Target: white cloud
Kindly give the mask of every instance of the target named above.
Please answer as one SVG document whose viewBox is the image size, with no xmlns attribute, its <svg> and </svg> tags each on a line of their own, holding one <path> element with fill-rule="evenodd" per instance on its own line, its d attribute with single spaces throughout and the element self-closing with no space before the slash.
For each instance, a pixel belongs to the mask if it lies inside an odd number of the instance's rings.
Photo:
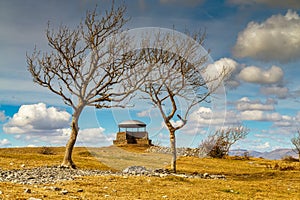
<svg viewBox="0 0 300 200">
<path fill-rule="evenodd" d="M 259 121 L 263 119 L 264 118 L 263 116 L 264 112 L 262 111 L 256 110 L 252 110 L 250 111 L 244 111 L 240 113 L 241 119 L 244 120 L 257 120 Z"/>
<path fill-rule="evenodd" d="M 173 126 L 174 127 L 178 127 L 182 125 L 184 123 L 180 120 L 174 121 L 175 120 L 170 120 L 170 122 Z"/>
<path fill-rule="evenodd" d="M 276 66 L 272 66 L 270 69 L 266 70 L 264 70 L 258 67 L 254 66 L 250 66 L 243 69 L 238 76 L 240 79 L 246 82 L 252 83 L 265 84 L 272 84 L 280 82 L 282 79 L 284 74 L 281 68 Z"/>
<path fill-rule="evenodd" d="M 274 110 L 274 105 L 271 104 L 271 102 L 266 102 L 265 104 L 260 101 L 251 101 L 246 97 L 244 97 L 237 101 L 237 102 L 236 106 L 237 110 L 241 111 L 250 110 L 254 110 L 269 111 Z"/>
<path fill-rule="evenodd" d="M 272 121 L 272 122 L 281 120 L 282 118 L 282 117 L 279 113 L 273 112 L 275 113 L 268 113 L 261 110 L 245 110 L 247 111 L 243 111 L 239 114 L 241 119 L 243 120 L 258 121 Z"/>
<path fill-rule="evenodd" d="M 41 135 L 33 134 L 28 133 L 20 135 L 21 136 L 15 139 L 19 140 L 22 140 L 28 143 L 32 146 L 39 146 L 43 145 L 50 146 L 65 146 L 69 138 L 71 133 L 71 129 L 70 128 L 66 128 L 64 129 L 60 129 L 56 130 L 50 134 L 45 134 Z M 97 127 L 99 128 L 91 128 L 79 130 L 78 136 L 77 138 L 76 145 L 81 146 L 91 147 L 92 146 L 108 146 L 112 144 L 112 140 L 116 139 L 115 138 L 115 134 L 106 135 L 105 133 L 105 129 L 101 127 Z"/>
<path fill-rule="evenodd" d="M 271 7 L 288 8 L 295 8 L 299 9 L 300 7 L 300 1 L 298 0 L 228 0 L 229 3 L 239 5 L 254 5 L 261 4 L 266 5 Z"/>
<path fill-rule="evenodd" d="M 0 111 L 0 122 L 4 122 L 7 118 L 5 114 L 5 111 Z"/>
<path fill-rule="evenodd" d="M 145 111 L 141 111 L 137 113 L 137 116 L 140 117 L 149 117 L 150 115 L 150 110 L 143 110 Z"/>
<path fill-rule="evenodd" d="M 238 70 L 239 65 L 237 62 L 232 59 L 228 58 L 221 58 L 213 63 L 213 64 L 208 65 L 205 71 L 205 76 L 212 78 L 218 75 L 222 72 L 222 70 L 226 69 L 226 70 L 229 74 L 226 78 L 225 76 L 225 81 L 226 85 L 236 88 L 239 84 L 240 83 L 233 79 L 235 74 L 234 72 Z"/>
<path fill-rule="evenodd" d="M 208 83 L 209 81 L 208 86 L 212 88 L 213 88 L 217 85 L 218 85 L 220 81 L 224 81 L 225 84 L 231 87 L 236 87 L 240 84 L 237 82 L 232 78 L 234 74 L 232 73 L 236 71 L 239 65 L 237 62 L 232 59 L 228 58 L 222 58 L 209 65 L 202 71 L 202 75 L 206 80 Z M 221 74 L 227 75 L 226 77 L 224 76 L 220 77 Z M 216 78 L 219 77 L 217 80 L 212 80 Z M 223 73 L 224 69 L 226 73 L 226 74 Z"/>
<path fill-rule="evenodd" d="M 108 135 L 104 134 L 105 129 L 101 127 L 97 128 L 94 128 L 84 129 L 80 131 L 79 130 L 78 139 L 78 143 L 81 143 L 85 145 L 86 146 L 107 146 L 112 144 L 112 142 L 115 138 L 115 134 L 112 134 Z"/>
<path fill-rule="evenodd" d="M 270 143 L 269 142 L 265 142 L 265 143 L 255 146 L 254 149 L 260 150 L 264 150 L 270 148 Z"/>
<path fill-rule="evenodd" d="M 300 16 L 295 12 L 289 10 L 284 17 L 280 14 L 272 16 L 265 21 L 261 23 L 251 22 L 247 25 L 246 29 L 239 33 L 236 44 L 233 50 L 234 55 L 238 57 L 251 57 L 259 60 L 266 61 L 272 61 L 274 60 L 282 62 L 288 62 L 292 60 L 300 59 Z"/>
<path fill-rule="evenodd" d="M 275 126 L 280 127 L 289 127 L 293 126 L 293 122 L 289 120 L 285 120 L 283 121 L 279 121 L 274 123 Z"/>
<path fill-rule="evenodd" d="M 225 110 L 222 114 L 220 111 L 214 111 L 210 108 L 204 107 L 200 107 L 200 108 L 192 113 L 191 114 L 189 118 L 188 123 L 190 123 L 190 120 L 196 127 L 196 125 L 200 127 L 219 126 L 230 125 L 235 124 L 239 124 L 240 122 L 238 118 L 237 120 L 237 116 L 235 112 L 230 110 L 229 109 L 226 113 Z"/>
<path fill-rule="evenodd" d="M 68 112 L 64 111 L 60 111 L 56 108 L 52 107 L 47 108 L 44 103 L 37 103 L 39 104 L 26 105 L 22 105 L 19 110 L 3 127 L 4 132 L 9 133 L 19 134 L 26 133 L 38 133 L 49 132 L 53 131 L 54 133 L 57 129 L 61 129 L 69 126 L 71 116 Z"/>
<path fill-rule="evenodd" d="M 300 111 L 295 115 L 297 116 L 293 116 L 283 115 L 281 120 L 274 123 L 274 126 L 277 127 L 293 129 L 298 129 L 299 124 L 300 120 Z M 290 131 L 289 132 L 290 134 Z"/>
<path fill-rule="evenodd" d="M 0 141 L 0 146 L 6 146 L 11 145 L 11 142 L 7 139 L 6 138 L 1 140 Z"/>
<path fill-rule="evenodd" d="M 288 97 L 289 93 L 289 89 L 285 87 L 271 86 L 269 87 L 261 87 L 260 89 L 260 93 L 264 94 L 265 95 L 272 96 L 276 96 L 278 98 L 283 99 Z"/>
</svg>

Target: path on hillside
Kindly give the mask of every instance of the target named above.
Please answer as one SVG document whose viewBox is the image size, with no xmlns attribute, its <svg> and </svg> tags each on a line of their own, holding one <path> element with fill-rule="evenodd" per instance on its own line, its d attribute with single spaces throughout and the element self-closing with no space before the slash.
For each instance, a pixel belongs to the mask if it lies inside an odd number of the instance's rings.
<svg viewBox="0 0 300 200">
<path fill-rule="evenodd" d="M 149 169 L 152 169 L 163 168 L 169 164 L 171 159 L 171 155 L 167 154 L 151 153 L 144 152 L 146 153 L 138 153 L 122 150 L 124 149 L 114 146 L 109 146 L 111 147 L 92 148 L 88 148 L 91 153 L 104 164 L 108 166 L 117 170 L 121 170 L 126 168 L 129 166 L 143 166 Z"/>
</svg>

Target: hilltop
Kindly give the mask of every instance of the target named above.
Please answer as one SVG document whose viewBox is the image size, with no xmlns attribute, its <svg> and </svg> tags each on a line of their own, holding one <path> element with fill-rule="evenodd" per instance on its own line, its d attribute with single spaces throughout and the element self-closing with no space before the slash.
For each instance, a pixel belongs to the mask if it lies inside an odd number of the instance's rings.
<svg viewBox="0 0 300 200">
<path fill-rule="evenodd" d="M 249 151 L 244 149 L 240 149 L 230 150 L 229 155 L 234 156 L 242 156 L 246 154 L 248 151 L 249 156 L 252 157 L 259 158 L 263 158 L 271 160 L 279 160 L 285 157 L 291 156 L 295 158 L 298 158 L 298 155 L 291 149 L 283 148 L 285 149 L 277 149 L 272 151 L 266 152 L 253 151 Z"/>
<path fill-rule="evenodd" d="M 65 171 L 76 175 L 71 179 L 50 183 L 34 184 L 20 184 L 12 182 L 0 182 L 0 199 L 59 199 L 181 199 L 300 199 L 300 162 L 277 161 L 258 158 L 249 158 L 236 156 L 223 159 L 200 158 L 184 156 L 177 160 L 178 174 L 184 174 L 188 176 L 161 176 L 157 177 L 144 175 L 128 175 L 120 174 L 120 170 L 125 166 L 142 165 L 148 168 L 162 167 L 167 170 L 169 166 L 169 155 L 146 152 L 144 148 L 127 147 L 123 148 L 110 147 L 98 148 L 75 147 L 74 152 L 74 160 L 78 167 L 77 171 Z M 9 171 L 17 174 L 19 170 L 41 169 L 59 165 L 63 157 L 64 147 L 39 147 L 37 148 L 14 148 L 0 149 L 0 169 L 2 176 Z M 184 178 L 198 174 L 206 174 L 225 175 L 225 179 L 190 178 Z M 104 174 L 100 171 L 111 171 L 113 174 Z M 34 179 L 32 173 L 29 178 Z M 58 175 L 52 174 L 54 178 Z"/>
</svg>

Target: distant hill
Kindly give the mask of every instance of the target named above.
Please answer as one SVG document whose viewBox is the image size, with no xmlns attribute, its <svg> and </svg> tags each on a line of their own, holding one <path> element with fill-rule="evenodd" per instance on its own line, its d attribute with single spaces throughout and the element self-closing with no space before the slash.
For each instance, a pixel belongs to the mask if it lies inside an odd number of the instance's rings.
<svg viewBox="0 0 300 200">
<path fill-rule="evenodd" d="M 243 149 L 236 149 L 234 150 L 230 150 L 229 155 L 234 156 L 243 156 L 247 151 L 249 154 L 249 156 L 254 157 L 261 157 L 267 159 L 273 160 L 277 160 L 282 159 L 282 158 L 287 156 L 291 156 L 295 158 L 298 158 L 298 155 L 291 149 L 278 149 L 268 152 L 250 151 Z"/>
</svg>

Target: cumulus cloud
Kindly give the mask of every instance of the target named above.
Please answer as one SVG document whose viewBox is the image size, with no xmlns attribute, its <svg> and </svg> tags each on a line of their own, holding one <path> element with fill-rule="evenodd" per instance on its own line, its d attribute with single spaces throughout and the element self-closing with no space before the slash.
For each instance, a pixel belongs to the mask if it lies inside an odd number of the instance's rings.
<svg viewBox="0 0 300 200">
<path fill-rule="evenodd" d="M 265 84 L 272 84 L 280 82 L 282 79 L 284 74 L 282 69 L 280 67 L 274 66 L 267 70 L 264 70 L 258 67 L 254 66 L 250 66 L 245 68 L 239 73 L 238 77 L 242 80 L 246 82 L 252 83 Z"/>
<path fill-rule="evenodd" d="M 263 103 L 260 101 L 250 101 L 250 99 L 246 97 L 244 97 L 237 101 L 236 107 L 238 111 L 253 110 L 270 111 L 274 110 L 274 105 L 272 105 L 270 101 L 265 102 L 267 103 Z"/>
<path fill-rule="evenodd" d="M 244 97 L 235 102 L 238 113 L 236 113 L 236 114 L 240 120 L 255 121 L 262 121 L 277 122 L 281 120 L 285 119 L 286 116 L 282 116 L 280 113 L 274 112 L 275 108 L 274 105 L 277 104 L 277 101 L 273 99 L 269 98 L 263 103 L 262 101 L 258 100 L 251 100 L 247 97 Z"/>
<path fill-rule="evenodd" d="M 5 111 L 0 111 L 0 122 L 4 122 L 7 118 L 5 114 Z"/>
<path fill-rule="evenodd" d="M 284 99 L 288 97 L 289 95 L 289 89 L 286 87 L 274 86 L 270 86 L 268 87 L 261 87 L 260 89 L 260 93 L 268 96 L 275 96 L 280 99 Z"/>
<path fill-rule="evenodd" d="M 264 61 L 270 61 L 289 62 L 300 58 L 300 17 L 297 12 L 289 10 L 284 16 L 280 14 L 271 16 L 270 18 L 265 21 L 261 23 L 251 22 L 247 25 L 246 29 L 239 33 L 236 44 L 233 49 L 234 55 L 238 57 L 252 57 L 252 58 Z"/>
<path fill-rule="evenodd" d="M 49 146 L 64 146 L 67 142 L 69 138 L 71 133 L 71 129 L 70 128 L 66 128 L 64 129 L 58 129 L 54 131 L 50 134 L 46 134 L 40 135 L 27 133 L 19 135 L 19 137 L 15 139 L 24 141 L 29 144 L 31 145 L 38 146 L 44 145 Z M 104 133 L 105 129 L 101 127 L 97 127 L 99 128 L 91 128 L 79 130 L 76 146 L 84 146 L 88 147 L 97 146 L 108 146 L 112 144 L 112 140 L 114 140 L 115 136 L 114 134 L 107 135 Z"/>
<path fill-rule="evenodd" d="M 144 110 L 137 113 L 138 118 L 139 117 L 146 117 L 150 116 L 150 110 Z"/>
<path fill-rule="evenodd" d="M 81 131 L 79 131 L 78 140 L 78 142 L 83 144 L 86 146 L 107 146 L 112 144 L 112 142 L 115 138 L 115 134 L 108 135 L 104 134 L 105 130 L 104 128 L 100 127 L 99 128 L 95 128 L 85 129 Z"/>
<path fill-rule="evenodd" d="M 208 65 L 206 69 L 204 75 L 210 78 L 211 78 L 216 76 L 222 72 L 222 70 L 226 69 L 226 70 L 229 74 L 225 79 L 225 84 L 230 87 L 232 88 L 236 88 L 240 84 L 235 78 L 235 73 L 239 67 L 239 64 L 235 61 L 233 59 L 227 58 L 221 58 L 213 63 L 213 64 Z"/>
<path fill-rule="evenodd" d="M 295 121 L 291 118 L 293 117 L 287 116 L 283 116 L 283 119 L 274 123 L 274 126 L 281 127 L 290 127 L 294 126 L 295 122 L 294 124 Z"/>
<path fill-rule="evenodd" d="M 11 142 L 7 139 L 6 138 L 1 140 L 0 141 L 0 146 L 6 146 L 11 145 Z"/>
<path fill-rule="evenodd" d="M 186 6 L 194 6 L 199 5 L 205 2 L 205 0 L 183 0 L 185 1 L 179 0 L 160 0 L 160 3 L 163 4 L 178 4 Z"/>
<path fill-rule="evenodd" d="M 270 143 L 269 142 L 265 142 L 265 143 L 255 146 L 255 149 L 262 150 L 270 148 Z"/>
<path fill-rule="evenodd" d="M 261 110 L 245 110 L 247 111 L 243 111 L 240 113 L 240 117 L 242 120 L 257 121 L 269 121 L 273 122 L 274 121 L 278 121 L 282 119 L 282 116 L 278 113 L 275 112 L 271 113 L 265 112 Z"/>
<path fill-rule="evenodd" d="M 261 4 L 272 7 L 287 8 L 294 8 L 299 9 L 300 7 L 300 1 L 298 0 L 228 0 L 229 3 L 237 5 L 259 5 Z"/>
<path fill-rule="evenodd" d="M 274 123 L 273 126 L 282 128 L 297 129 L 298 129 L 299 124 L 300 120 L 300 111 L 295 115 L 297 116 L 294 116 L 282 115 L 282 119 L 281 120 Z M 289 132 L 290 134 L 290 131 Z"/>
<path fill-rule="evenodd" d="M 170 120 L 170 122 L 173 126 L 174 127 L 178 127 L 182 125 L 183 123 L 183 121 L 181 120 L 173 121 L 175 120 Z"/>
<path fill-rule="evenodd" d="M 222 113 L 219 111 L 214 111 L 210 108 L 206 107 L 200 107 L 200 108 L 192 113 L 191 114 L 189 118 L 188 123 L 191 123 L 189 122 L 196 124 L 200 127 L 208 127 L 212 125 L 213 126 L 222 126 L 226 125 L 239 124 L 240 122 L 235 112 L 231 110 L 225 111 Z"/>
<path fill-rule="evenodd" d="M 26 105 L 22 105 L 17 113 L 3 126 L 3 130 L 7 133 L 21 134 L 24 133 L 38 133 L 49 132 L 64 128 L 69 126 L 71 116 L 68 112 L 64 111 L 60 111 L 56 108 L 52 107 L 47 108 L 44 103 L 37 103 L 39 104 Z"/>
</svg>

